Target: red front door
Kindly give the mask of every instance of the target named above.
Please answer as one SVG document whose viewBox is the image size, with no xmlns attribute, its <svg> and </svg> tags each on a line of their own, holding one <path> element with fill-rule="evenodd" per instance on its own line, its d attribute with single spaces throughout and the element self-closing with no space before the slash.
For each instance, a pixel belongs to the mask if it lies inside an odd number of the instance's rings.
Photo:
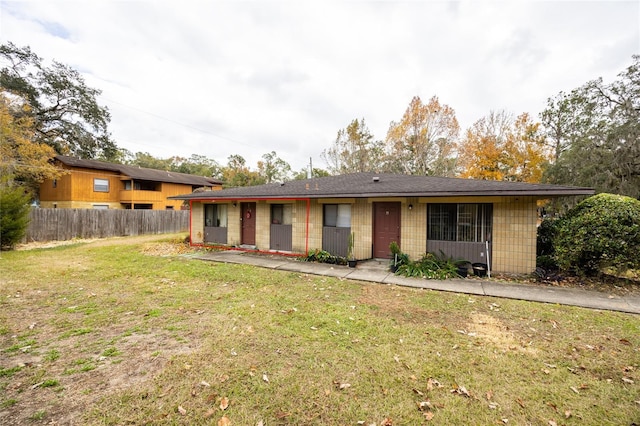
<svg viewBox="0 0 640 426">
<path fill-rule="evenodd" d="M 391 255 L 389 247 L 390 243 L 396 241 L 400 246 L 400 228 L 401 224 L 400 220 L 401 204 L 398 202 L 381 202 L 373 204 L 374 212 L 374 224 L 373 229 L 374 233 L 373 240 L 373 258 L 390 258 Z"/>
<path fill-rule="evenodd" d="M 251 245 L 255 245 L 256 223 L 256 202 L 252 203 L 241 203 L 241 244 Z"/>
</svg>

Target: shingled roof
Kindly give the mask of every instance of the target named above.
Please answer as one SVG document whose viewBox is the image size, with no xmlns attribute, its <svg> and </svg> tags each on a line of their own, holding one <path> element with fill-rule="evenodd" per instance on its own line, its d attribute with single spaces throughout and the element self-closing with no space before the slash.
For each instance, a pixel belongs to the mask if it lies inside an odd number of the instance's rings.
<svg viewBox="0 0 640 426">
<path fill-rule="evenodd" d="M 592 195 L 595 191 L 590 188 L 544 184 L 537 184 L 439 177 L 378 173 L 354 173 L 342 175 L 255 186 L 231 188 L 211 193 L 194 193 L 171 197 L 173 199 L 192 200 L 235 199 L 333 198 L 390 197 L 433 197 L 456 196 L 535 196 L 541 198 L 575 195 Z"/>
<path fill-rule="evenodd" d="M 205 186 L 220 185 L 223 183 L 216 179 L 183 173 L 172 172 L 160 170 L 120 164 L 110 163 L 94 160 L 89 160 L 60 155 L 56 155 L 55 159 L 70 167 L 76 167 L 117 172 L 126 177 L 136 180 L 138 180 L 173 183 L 183 184 L 197 186 Z"/>
</svg>

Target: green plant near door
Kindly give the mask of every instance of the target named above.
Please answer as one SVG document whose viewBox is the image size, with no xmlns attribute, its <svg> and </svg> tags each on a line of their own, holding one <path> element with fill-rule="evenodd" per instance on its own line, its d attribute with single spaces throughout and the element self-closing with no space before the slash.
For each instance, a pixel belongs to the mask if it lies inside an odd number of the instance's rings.
<svg viewBox="0 0 640 426">
<path fill-rule="evenodd" d="M 349 236 L 347 254 L 347 258 L 348 266 L 351 267 L 355 267 L 357 262 L 354 252 L 355 238 L 355 233 L 351 232 Z"/>
</svg>

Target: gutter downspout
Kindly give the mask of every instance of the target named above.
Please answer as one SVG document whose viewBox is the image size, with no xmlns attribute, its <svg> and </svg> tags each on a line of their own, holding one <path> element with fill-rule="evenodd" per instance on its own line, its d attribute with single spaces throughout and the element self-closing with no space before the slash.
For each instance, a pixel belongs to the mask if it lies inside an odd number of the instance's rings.
<svg viewBox="0 0 640 426">
<path fill-rule="evenodd" d="M 305 247 L 305 256 L 308 256 L 309 252 L 309 228 L 310 208 L 310 200 L 308 197 L 306 200 L 306 226 Z"/>
<path fill-rule="evenodd" d="M 193 236 L 192 232 L 193 228 L 193 222 L 192 218 L 193 208 L 192 206 L 193 200 L 189 200 L 189 240 L 190 246 L 193 246 Z"/>
</svg>

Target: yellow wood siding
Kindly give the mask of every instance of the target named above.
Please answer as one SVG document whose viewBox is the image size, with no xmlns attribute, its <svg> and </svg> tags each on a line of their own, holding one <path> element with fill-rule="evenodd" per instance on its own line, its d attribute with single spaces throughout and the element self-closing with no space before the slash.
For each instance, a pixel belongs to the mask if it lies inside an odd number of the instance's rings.
<svg viewBox="0 0 640 426">
<path fill-rule="evenodd" d="M 41 207 L 48 208 L 93 208 L 97 205 L 106 206 L 111 209 L 129 208 L 133 204 L 140 204 L 151 205 L 153 210 L 170 208 L 177 210 L 182 208 L 183 200 L 167 200 L 168 197 L 192 193 L 192 185 L 162 182 L 156 184 L 157 191 L 139 190 L 125 190 L 125 182 L 132 182 L 123 177 L 120 173 L 100 170 L 62 166 L 71 172 L 54 181 L 49 179 L 45 180 L 40 186 L 40 199 Z M 109 180 L 109 192 L 94 191 L 94 182 L 95 178 Z M 215 189 L 222 189 L 219 184 Z"/>
</svg>

